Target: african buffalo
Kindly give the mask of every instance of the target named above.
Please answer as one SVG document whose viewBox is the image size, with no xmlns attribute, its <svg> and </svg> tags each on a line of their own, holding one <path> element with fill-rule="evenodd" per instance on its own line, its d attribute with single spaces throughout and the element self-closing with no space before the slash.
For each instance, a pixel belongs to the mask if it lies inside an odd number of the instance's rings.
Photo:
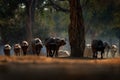
<svg viewBox="0 0 120 80">
<path fill-rule="evenodd" d="M 21 52 L 21 48 L 20 44 L 15 44 L 14 47 L 14 51 L 16 56 L 20 56 Z"/>
<path fill-rule="evenodd" d="M 115 57 L 116 51 L 117 53 L 118 47 L 116 45 L 112 45 L 111 48 L 111 53 L 112 57 Z"/>
<path fill-rule="evenodd" d="M 55 54 L 55 57 L 58 57 L 58 51 L 60 47 L 66 44 L 65 40 L 57 37 L 50 37 L 45 40 L 45 44 L 47 52 L 47 58 L 48 56 L 53 57 Z"/>
<path fill-rule="evenodd" d="M 23 55 L 26 55 L 28 50 L 29 45 L 27 41 L 22 41 L 21 46 L 23 53 Z"/>
<path fill-rule="evenodd" d="M 101 40 L 93 40 L 91 45 L 93 54 L 93 58 L 97 58 L 98 52 L 98 51 L 101 52 L 101 58 L 103 58 L 103 55 L 105 47 L 103 41 Z"/>
<path fill-rule="evenodd" d="M 42 41 L 38 38 L 34 38 L 36 39 L 33 39 L 31 44 L 32 46 L 33 55 L 34 54 L 39 55 L 41 50 L 43 46 L 43 45 Z"/>
<path fill-rule="evenodd" d="M 105 47 L 104 51 L 106 52 L 106 57 L 108 57 L 108 54 L 111 48 L 110 44 L 107 42 L 105 42 L 103 43 Z"/>
<path fill-rule="evenodd" d="M 10 56 L 10 54 L 11 46 L 9 44 L 5 44 L 4 47 L 4 53 L 6 56 Z"/>
</svg>

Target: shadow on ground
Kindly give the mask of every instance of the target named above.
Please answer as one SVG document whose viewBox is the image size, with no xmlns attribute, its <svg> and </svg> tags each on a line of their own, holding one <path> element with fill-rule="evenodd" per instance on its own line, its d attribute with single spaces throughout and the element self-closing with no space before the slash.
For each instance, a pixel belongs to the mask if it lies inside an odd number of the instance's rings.
<svg viewBox="0 0 120 80">
<path fill-rule="evenodd" d="M 84 58 L 78 59 L 80 58 L 48 58 L 44 57 L 30 56 L 26 56 L 16 57 L 14 56 L 10 57 L 0 56 L 0 80 L 120 80 L 120 76 L 119 78 L 120 72 L 120 58 L 102 59 L 98 59 Z"/>
</svg>

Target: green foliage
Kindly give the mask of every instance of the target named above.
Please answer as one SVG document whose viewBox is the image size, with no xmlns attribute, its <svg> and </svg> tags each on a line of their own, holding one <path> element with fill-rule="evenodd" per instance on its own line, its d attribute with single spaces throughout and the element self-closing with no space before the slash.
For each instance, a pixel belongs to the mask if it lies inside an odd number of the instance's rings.
<svg viewBox="0 0 120 80">
<path fill-rule="evenodd" d="M 23 26 L 24 25 L 19 24 L 22 22 L 21 19 L 24 20 L 24 19 L 21 14 L 22 14 L 23 11 L 19 8 L 19 0 L 18 1 L 12 0 L 0 0 L 0 8 L 1 6 L 0 11 L 0 33 L 1 41 L 5 43 L 11 43 L 16 42 L 22 40 L 22 38 L 25 36 L 23 35 L 25 31 L 23 30 L 25 30 Z M 21 26 L 23 27 L 20 27 Z M 20 36 L 21 35 L 23 36 Z"/>
<path fill-rule="evenodd" d="M 18 2 L 13 0 L 1 0 L 0 3 L 0 18 L 11 18 L 9 17 L 14 16 L 14 13 L 18 6 Z"/>
<path fill-rule="evenodd" d="M 45 13 L 43 14 L 39 14 L 39 12 L 40 11 L 36 12 L 37 13 L 35 17 L 36 18 L 35 21 L 34 32 L 33 30 L 34 36 L 38 36 L 38 35 L 43 39 L 44 39 L 49 36 L 53 33 L 54 33 L 54 36 L 64 37 L 69 35 L 67 33 L 67 29 L 69 22 L 69 18 L 68 20 L 69 16 L 69 15 L 65 13 L 61 12 L 57 12 L 51 13 L 52 12 L 48 10 L 43 12 Z"/>
<path fill-rule="evenodd" d="M 25 28 L 23 27 L 9 26 L 10 27 L 3 26 L 5 27 L 1 27 L 3 28 L 1 34 L 3 34 L 2 37 L 6 42 L 4 43 L 17 43 L 22 42 L 20 41 L 25 39 L 23 39 L 25 36 L 24 31 L 25 33 Z"/>
<path fill-rule="evenodd" d="M 89 29 L 90 30 L 94 33 L 90 35 L 98 34 L 97 36 L 101 35 L 102 33 L 106 32 L 107 36 L 106 34 L 106 37 L 109 36 L 110 33 L 107 31 L 111 31 L 112 28 L 116 27 L 120 27 L 120 22 L 119 24 L 120 20 L 119 18 L 120 16 L 120 9 L 119 11 L 120 4 L 120 0 L 117 1 L 113 0 L 84 0 L 87 1 L 85 6 L 83 6 L 83 12 L 86 28 L 86 29 L 89 33 Z M 114 33 L 114 31 L 111 32 Z"/>
<path fill-rule="evenodd" d="M 108 36 L 110 33 L 111 31 L 111 34 L 115 32 L 117 30 L 112 30 L 113 28 L 120 27 L 120 0 L 117 1 L 113 0 L 81 0 L 81 2 L 83 9 L 83 13 L 85 24 L 86 31 L 86 35 L 92 35 L 97 34 L 97 36 L 102 36 L 100 35 L 105 34 L 105 36 Z M 69 13 L 65 13 L 60 11 L 60 10 L 53 7 L 54 6 L 50 4 L 49 0 L 36 0 L 38 1 L 36 5 L 35 12 L 35 21 L 32 28 L 34 37 L 39 37 L 43 39 L 43 40 L 50 35 L 52 34 L 50 33 L 54 33 L 55 36 L 65 37 L 68 36 L 69 15 Z M 25 4 L 27 0 L 0 0 L 0 38 L 4 40 L 6 39 L 7 41 L 12 42 L 17 42 L 24 39 L 26 35 L 25 34 L 26 19 L 25 12 L 25 8 L 22 8 L 21 5 Z M 68 0 L 52 0 L 56 5 L 61 7 L 62 8 L 69 9 L 69 5 Z M 20 39 L 18 39 L 18 36 L 20 36 Z M 46 7 L 46 11 L 45 9 Z"/>
</svg>

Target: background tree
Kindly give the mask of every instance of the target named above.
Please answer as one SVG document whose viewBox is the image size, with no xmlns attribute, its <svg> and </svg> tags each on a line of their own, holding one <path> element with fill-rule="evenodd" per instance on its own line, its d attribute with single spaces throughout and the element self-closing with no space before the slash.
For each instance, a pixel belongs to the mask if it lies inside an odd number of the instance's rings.
<svg viewBox="0 0 120 80">
<path fill-rule="evenodd" d="M 29 41 L 30 43 L 33 37 L 33 33 L 32 35 L 33 30 L 31 29 L 35 29 L 34 28 L 35 17 L 36 9 L 41 8 L 42 5 L 44 5 L 43 1 L 44 2 L 46 1 L 44 0 L 39 0 L 41 1 L 37 0 L 27 0 L 25 1 L 26 11 L 26 34 L 28 35 L 26 35 L 28 43 Z"/>
<path fill-rule="evenodd" d="M 25 7 L 26 5 L 26 32 L 27 36 L 26 34 L 27 40 L 29 42 L 31 42 L 32 38 L 32 25 L 33 25 L 32 21 L 34 21 L 34 20 L 33 16 L 34 18 L 34 13 L 35 11 L 31 9 L 36 7 L 34 7 L 35 2 L 34 4 L 34 1 L 36 0 L 26 0 Z"/>
</svg>

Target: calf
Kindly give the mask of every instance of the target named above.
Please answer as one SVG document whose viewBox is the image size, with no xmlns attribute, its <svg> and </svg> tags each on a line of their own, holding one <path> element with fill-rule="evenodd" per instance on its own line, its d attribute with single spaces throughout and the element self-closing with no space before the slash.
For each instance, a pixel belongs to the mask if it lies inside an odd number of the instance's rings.
<svg viewBox="0 0 120 80">
<path fill-rule="evenodd" d="M 28 50 L 29 45 L 27 41 L 22 41 L 21 46 L 23 53 L 23 55 L 26 55 Z"/>
<path fill-rule="evenodd" d="M 47 58 L 48 56 L 53 57 L 55 54 L 55 57 L 58 57 L 58 51 L 60 47 L 66 44 L 65 40 L 60 38 L 54 37 L 49 37 L 51 38 L 47 38 L 45 41 L 45 45 L 47 50 Z"/>
<path fill-rule="evenodd" d="M 10 54 L 11 46 L 9 44 L 5 44 L 7 45 L 4 45 L 4 53 L 6 56 L 10 56 Z"/>
<path fill-rule="evenodd" d="M 70 55 L 70 53 L 66 50 L 59 50 L 58 52 L 58 56 L 61 57 L 69 57 Z"/>
<path fill-rule="evenodd" d="M 20 44 L 16 44 L 15 43 L 14 48 L 15 55 L 20 56 L 21 52 L 21 48 Z"/>
<path fill-rule="evenodd" d="M 33 55 L 34 54 L 39 55 L 41 50 L 43 46 L 43 45 L 42 41 L 38 38 L 34 38 L 36 39 L 33 39 L 31 44 L 32 46 Z"/>
</svg>

